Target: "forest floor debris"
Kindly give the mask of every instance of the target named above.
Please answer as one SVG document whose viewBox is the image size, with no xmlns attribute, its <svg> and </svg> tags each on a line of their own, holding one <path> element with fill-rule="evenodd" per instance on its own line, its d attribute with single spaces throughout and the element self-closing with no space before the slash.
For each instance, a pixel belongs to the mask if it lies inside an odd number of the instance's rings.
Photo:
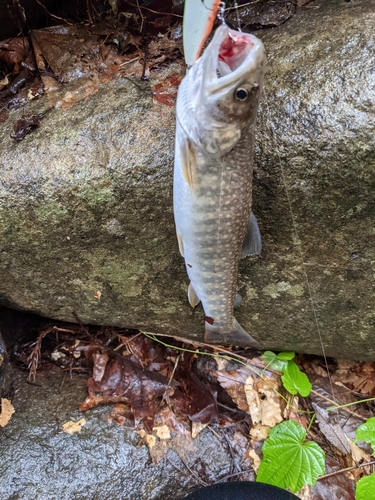
<svg viewBox="0 0 375 500">
<path fill-rule="evenodd" d="M 370 474 L 374 463 L 369 445 L 355 443 L 355 430 L 374 414 L 375 363 L 329 360 L 326 368 L 323 358 L 307 355 L 299 355 L 295 358 L 298 366 L 308 377 L 313 387 L 308 397 L 288 393 L 282 382 L 282 373 L 269 366 L 270 353 L 263 356 L 255 350 L 223 348 L 186 340 L 125 329 L 48 322 L 41 325 L 36 340 L 14 345 L 12 359 L 20 369 L 27 370 L 30 382 L 37 383 L 39 372 L 49 370 L 52 365 L 57 365 L 68 373 L 76 372 L 87 373 L 88 396 L 85 401 L 76 401 L 82 412 L 99 405 L 108 404 L 112 406 L 107 421 L 135 429 L 149 449 L 154 464 L 166 457 L 169 450 L 174 452 L 183 460 L 195 446 L 194 439 L 205 427 L 226 441 L 231 451 L 232 461 L 231 473 L 227 479 L 247 480 L 254 477 L 262 458 L 262 446 L 271 429 L 281 422 L 296 421 L 307 433 L 308 439 L 320 445 L 326 456 L 326 475 L 320 478 L 314 487 L 306 486 L 297 494 L 302 498 L 354 498 L 355 482 L 365 474 Z M 200 484 L 207 484 L 198 469 L 195 473 Z"/>
</svg>

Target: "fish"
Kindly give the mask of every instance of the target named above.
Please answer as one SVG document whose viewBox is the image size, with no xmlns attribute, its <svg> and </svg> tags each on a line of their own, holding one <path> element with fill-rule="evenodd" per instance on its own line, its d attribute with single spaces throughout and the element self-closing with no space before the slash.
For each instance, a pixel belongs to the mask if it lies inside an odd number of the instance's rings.
<svg viewBox="0 0 375 500">
<path fill-rule="evenodd" d="M 217 28 L 211 41 L 201 56 L 190 68 L 179 86 L 176 104 L 176 125 L 173 194 L 174 215 L 179 251 L 185 261 L 186 270 L 189 278 L 188 299 L 192 307 L 196 307 L 201 301 L 205 316 L 205 342 L 227 345 L 260 347 L 259 343 L 245 331 L 235 318 L 233 309 L 239 298 L 237 292 L 238 270 L 241 257 L 259 254 L 262 246 L 261 237 L 257 222 L 252 210 L 252 179 L 255 123 L 266 61 L 265 50 L 261 41 L 253 35 L 230 29 L 225 23 Z"/>
</svg>

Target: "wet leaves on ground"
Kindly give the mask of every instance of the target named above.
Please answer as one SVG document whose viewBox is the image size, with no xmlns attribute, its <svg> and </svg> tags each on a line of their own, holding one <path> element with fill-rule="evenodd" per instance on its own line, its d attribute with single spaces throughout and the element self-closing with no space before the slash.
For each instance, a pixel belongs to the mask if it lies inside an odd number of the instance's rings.
<svg viewBox="0 0 375 500">
<path fill-rule="evenodd" d="M 192 450 L 199 446 L 199 434 L 205 428 L 219 436 L 226 442 L 232 456 L 234 477 L 238 479 L 254 479 L 254 473 L 260 466 L 263 446 L 273 429 L 282 424 L 296 425 L 307 434 L 307 442 L 315 442 L 326 452 L 326 473 L 341 473 L 321 478 L 315 486 L 304 486 L 297 495 L 305 499 L 329 497 L 344 490 L 354 492 L 355 482 L 371 472 L 370 466 L 362 467 L 371 462 L 371 447 L 365 442 L 354 443 L 356 429 L 373 415 L 373 402 L 354 404 L 357 399 L 366 399 L 365 386 L 372 394 L 373 363 L 343 362 L 328 359 L 329 379 L 323 360 L 317 356 L 300 355 L 292 360 L 292 353 L 282 353 L 276 357 L 271 353 L 264 359 L 252 350 L 225 349 L 177 338 L 147 335 L 133 330 L 88 326 L 55 322 L 40 324 L 37 339 L 14 346 L 12 357 L 20 367 L 30 370 L 31 381 L 37 379 L 38 371 L 47 370 L 51 363 L 59 365 L 66 372 L 87 374 L 88 396 L 79 408 L 84 411 L 103 404 L 110 405 L 107 416 L 108 422 L 135 429 L 149 449 L 153 462 L 157 463 L 172 452 L 181 457 L 182 462 L 176 465 L 191 474 L 184 464 Z M 294 363 L 302 373 L 306 373 L 312 386 L 309 397 L 289 394 L 282 385 L 282 374 L 289 363 Z M 197 481 L 206 481 L 197 468 Z M 279 364 L 276 371 L 270 360 Z M 314 412 L 316 421 L 310 422 Z"/>
</svg>

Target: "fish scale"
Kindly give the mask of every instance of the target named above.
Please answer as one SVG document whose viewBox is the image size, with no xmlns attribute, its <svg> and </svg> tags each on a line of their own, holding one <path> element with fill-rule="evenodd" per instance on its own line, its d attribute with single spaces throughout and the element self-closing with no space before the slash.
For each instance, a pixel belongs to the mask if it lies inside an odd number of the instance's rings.
<svg viewBox="0 0 375 500">
<path fill-rule="evenodd" d="M 185 259 L 186 269 L 190 279 L 189 300 L 193 307 L 201 300 L 205 314 L 205 340 L 215 343 L 260 346 L 240 325 L 234 317 L 233 308 L 237 290 L 238 269 L 244 243 L 247 248 L 245 254 L 260 252 L 261 242 L 255 218 L 251 215 L 253 149 L 255 121 L 265 62 L 264 49 L 260 41 L 251 35 L 239 33 L 221 25 L 201 58 L 195 63 L 181 83 L 178 93 L 174 179 L 174 210 L 177 235 L 181 253 Z M 225 59 L 225 53 L 231 53 L 231 70 Z M 227 50 L 232 42 L 237 43 L 236 50 Z M 241 102 L 236 96 L 245 97 L 245 102 Z M 240 61 L 238 68 L 233 53 Z"/>
</svg>

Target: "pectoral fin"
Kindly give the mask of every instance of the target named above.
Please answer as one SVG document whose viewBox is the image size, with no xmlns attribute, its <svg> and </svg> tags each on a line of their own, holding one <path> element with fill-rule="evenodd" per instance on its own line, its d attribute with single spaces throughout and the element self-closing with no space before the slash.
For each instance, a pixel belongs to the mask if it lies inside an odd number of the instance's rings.
<svg viewBox="0 0 375 500">
<path fill-rule="evenodd" d="M 177 233 L 177 237 L 179 249 L 181 256 L 184 257 L 184 247 L 183 240 L 181 235 Z"/>
<path fill-rule="evenodd" d="M 250 256 L 254 255 L 258 255 L 261 253 L 262 245 L 261 235 L 260 232 L 255 215 L 251 211 L 250 217 L 250 221 L 247 233 L 244 240 L 242 250 L 242 257 Z"/>
<path fill-rule="evenodd" d="M 189 138 L 184 138 L 180 144 L 181 166 L 184 179 L 191 188 L 194 189 L 194 185 L 196 180 L 197 166 L 195 153 L 193 145 Z"/>
<path fill-rule="evenodd" d="M 199 304 L 200 300 L 196 292 L 192 283 L 191 281 L 188 288 L 188 298 L 190 305 L 194 308 Z"/>
<path fill-rule="evenodd" d="M 234 304 L 234 308 L 238 308 L 241 305 L 242 301 L 242 296 L 238 293 L 237 292 L 235 297 Z"/>
</svg>

